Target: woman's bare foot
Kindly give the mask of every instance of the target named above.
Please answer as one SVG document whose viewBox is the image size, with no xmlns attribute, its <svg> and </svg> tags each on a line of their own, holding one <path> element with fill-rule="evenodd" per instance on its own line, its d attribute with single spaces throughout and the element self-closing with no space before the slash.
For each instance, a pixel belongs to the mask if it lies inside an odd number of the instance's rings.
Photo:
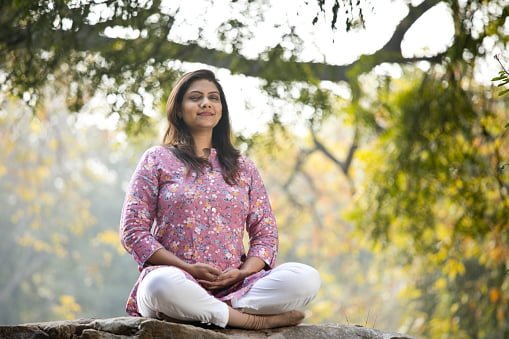
<svg viewBox="0 0 509 339">
<path fill-rule="evenodd" d="M 266 317 L 267 327 L 265 328 L 273 328 L 289 326 L 293 326 L 297 325 L 302 322 L 305 316 L 303 312 L 295 310 L 275 315 L 263 316 L 259 317 Z"/>
<path fill-rule="evenodd" d="M 294 326 L 300 323 L 304 318 L 304 313 L 300 311 L 295 310 L 273 315 L 254 315 L 241 312 L 232 308 L 229 308 L 229 318 L 228 325 L 232 327 L 257 330 L 289 326 Z"/>
</svg>

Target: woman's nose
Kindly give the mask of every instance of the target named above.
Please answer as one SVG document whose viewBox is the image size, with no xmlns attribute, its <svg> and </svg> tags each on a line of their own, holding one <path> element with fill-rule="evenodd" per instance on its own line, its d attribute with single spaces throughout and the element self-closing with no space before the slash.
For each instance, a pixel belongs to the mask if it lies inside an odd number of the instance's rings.
<svg viewBox="0 0 509 339">
<path fill-rule="evenodd" d="M 211 105 L 210 100 L 208 98 L 204 98 L 201 103 L 202 106 L 205 107 L 210 107 Z"/>
</svg>

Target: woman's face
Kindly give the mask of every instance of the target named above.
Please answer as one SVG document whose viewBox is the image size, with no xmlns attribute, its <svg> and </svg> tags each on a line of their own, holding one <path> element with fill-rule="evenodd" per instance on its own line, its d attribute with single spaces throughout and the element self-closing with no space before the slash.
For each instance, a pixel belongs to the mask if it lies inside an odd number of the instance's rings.
<svg viewBox="0 0 509 339">
<path fill-rule="evenodd" d="M 210 131 L 217 125 L 221 118 L 222 114 L 222 105 L 219 90 L 213 82 L 205 79 L 201 79 L 192 82 L 185 94 L 182 101 L 181 110 L 178 114 L 184 121 L 191 133 L 200 132 L 210 130 Z"/>
</svg>

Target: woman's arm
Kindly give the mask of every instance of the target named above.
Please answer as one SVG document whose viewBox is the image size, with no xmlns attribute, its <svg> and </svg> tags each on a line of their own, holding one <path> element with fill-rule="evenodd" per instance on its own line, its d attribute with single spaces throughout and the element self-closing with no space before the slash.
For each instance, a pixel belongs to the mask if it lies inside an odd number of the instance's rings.
<svg viewBox="0 0 509 339">
<path fill-rule="evenodd" d="M 266 266 L 265 262 L 261 259 L 257 257 L 248 257 L 244 263 L 241 266 L 239 270 L 244 278 L 260 271 Z"/>
<path fill-rule="evenodd" d="M 140 160 L 133 174 L 127 189 L 122 211 L 120 225 L 120 234 L 121 242 L 124 247 L 134 258 L 140 267 L 144 267 L 149 257 L 155 252 L 163 247 L 155 238 L 151 232 L 151 228 L 156 214 L 159 184 L 158 167 L 158 155 L 156 147 L 146 151 Z"/>
<path fill-rule="evenodd" d="M 259 173 L 252 161 L 246 159 L 246 166 L 251 178 L 249 197 L 250 208 L 246 222 L 246 227 L 249 237 L 249 250 L 247 254 L 247 258 L 256 257 L 263 261 L 266 269 L 274 267 L 276 261 L 278 246 L 278 232 L 275 218 L 265 186 Z"/>
</svg>

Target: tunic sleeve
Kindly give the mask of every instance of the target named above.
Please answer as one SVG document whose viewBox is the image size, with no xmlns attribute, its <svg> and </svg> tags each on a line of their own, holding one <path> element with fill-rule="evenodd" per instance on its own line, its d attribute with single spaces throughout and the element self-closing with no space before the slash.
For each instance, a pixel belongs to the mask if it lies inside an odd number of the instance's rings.
<svg viewBox="0 0 509 339">
<path fill-rule="evenodd" d="M 140 268 L 144 266 L 149 257 L 156 251 L 163 247 L 154 237 L 151 232 L 151 228 L 155 217 L 158 197 L 158 184 L 157 153 L 150 149 L 145 152 L 137 166 L 127 189 L 121 216 L 120 229 L 121 242 L 124 247 L 134 258 Z"/>
<path fill-rule="evenodd" d="M 249 250 L 247 256 L 250 257 L 255 256 L 263 260 L 269 267 L 274 267 L 276 260 L 278 245 L 278 234 L 276 222 L 264 184 L 258 171 L 252 162 L 248 161 L 248 166 L 251 179 L 249 195 L 249 212 L 247 218 L 247 231 L 249 235 Z"/>
</svg>

